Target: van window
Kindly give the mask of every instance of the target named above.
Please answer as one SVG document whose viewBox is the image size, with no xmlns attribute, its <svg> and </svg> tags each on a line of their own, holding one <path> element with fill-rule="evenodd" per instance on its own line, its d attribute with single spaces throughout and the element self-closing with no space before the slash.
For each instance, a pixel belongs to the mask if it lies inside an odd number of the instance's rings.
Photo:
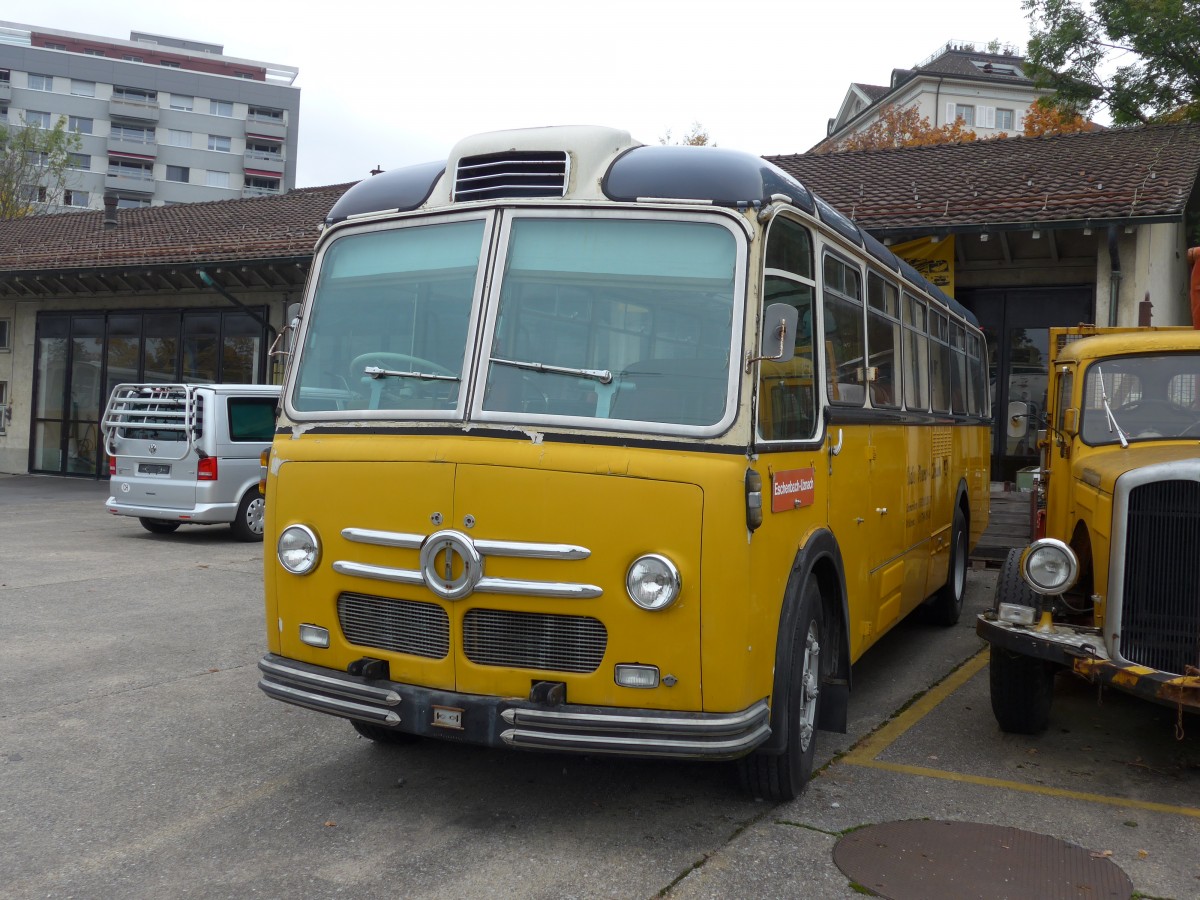
<svg viewBox="0 0 1200 900">
<path fill-rule="evenodd" d="M 276 400 L 273 396 L 260 398 L 228 398 L 228 411 L 230 438 L 232 442 L 271 442 L 274 434 Z"/>
</svg>

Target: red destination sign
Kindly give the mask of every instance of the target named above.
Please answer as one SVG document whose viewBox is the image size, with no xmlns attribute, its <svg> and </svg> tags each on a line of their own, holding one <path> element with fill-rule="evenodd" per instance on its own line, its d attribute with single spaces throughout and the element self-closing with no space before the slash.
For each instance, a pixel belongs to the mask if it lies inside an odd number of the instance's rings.
<svg viewBox="0 0 1200 900">
<path fill-rule="evenodd" d="M 772 472 L 772 501 L 771 508 L 773 512 L 778 512 L 795 509 L 811 505 L 815 502 L 815 469 L 811 468 Z"/>
</svg>

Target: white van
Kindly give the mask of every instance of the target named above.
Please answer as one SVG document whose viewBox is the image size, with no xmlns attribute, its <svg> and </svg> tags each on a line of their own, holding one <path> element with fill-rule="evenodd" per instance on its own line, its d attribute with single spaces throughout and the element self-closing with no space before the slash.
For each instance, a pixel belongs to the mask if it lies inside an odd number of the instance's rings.
<svg viewBox="0 0 1200 900">
<path fill-rule="evenodd" d="M 182 524 L 229 524 L 234 536 L 241 541 L 262 541 L 265 500 L 259 488 L 261 475 L 260 454 L 272 443 L 280 386 L 270 385 L 224 384 L 121 384 L 114 388 L 102 420 L 112 490 L 105 506 L 112 514 L 137 517 L 144 528 L 159 535 L 173 532 Z"/>
</svg>

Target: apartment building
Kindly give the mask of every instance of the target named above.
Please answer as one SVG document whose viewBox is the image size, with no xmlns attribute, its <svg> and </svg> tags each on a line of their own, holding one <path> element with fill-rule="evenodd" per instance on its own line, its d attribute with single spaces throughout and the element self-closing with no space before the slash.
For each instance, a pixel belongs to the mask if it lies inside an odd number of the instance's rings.
<svg viewBox="0 0 1200 900">
<path fill-rule="evenodd" d="M 1024 70 L 1024 60 L 1013 48 L 951 39 L 925 59 L 910 68 L 893 68 L 888 85 L 851 84 L 836 115 L 828 120 L 827 135 L 816 150 L 865 130 L 878 119 L 880 110 L 889 105 L 901 108 L 916 107 L 934 128 L 960 120 L 981 139 L 1004 133 L 1015 136 L 1023 131 L 1025 113 L 1037 99 L 1053 92 L 1036 87 Z"/>
<path fill-rule="evenodd" d="M 129 41 L 0 21 L 0 124 L 13 128 L 31 124 L 49 128 L 61 117 L 80 139 L 62 195 L 37 197 L 49 211 L 68 208 L 102 209 L 105 195 L 116 196 L 118 207 L 128 208 L 278 194 L 295 187 L 300 89 L 292 86 L 299 72 L 293 67 L 225 56 L 223 46 L 132 31 Z"/>
</svg>

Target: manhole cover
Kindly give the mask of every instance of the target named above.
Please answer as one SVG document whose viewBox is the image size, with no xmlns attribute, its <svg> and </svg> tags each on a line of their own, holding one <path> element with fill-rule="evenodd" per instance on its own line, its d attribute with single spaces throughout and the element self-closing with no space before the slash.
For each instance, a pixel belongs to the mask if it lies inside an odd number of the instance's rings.
<svg viewBox="0 0 1200 900">
<path fill-rule="evenodd" d="M 901 821 L 870 826 L 850 833 L 838 842 L 832 855 L 837 866 L 852 881 L 890 900 L 935 900 L 939 898 L 1038 898 L 1044 900 L 1055 898 L 1119 898 L 1127 900 L 1132 896 L 1132 882 L 1113 861 L 1056 838 L 1011 827 L 952 821 Z"/>
</svg>

